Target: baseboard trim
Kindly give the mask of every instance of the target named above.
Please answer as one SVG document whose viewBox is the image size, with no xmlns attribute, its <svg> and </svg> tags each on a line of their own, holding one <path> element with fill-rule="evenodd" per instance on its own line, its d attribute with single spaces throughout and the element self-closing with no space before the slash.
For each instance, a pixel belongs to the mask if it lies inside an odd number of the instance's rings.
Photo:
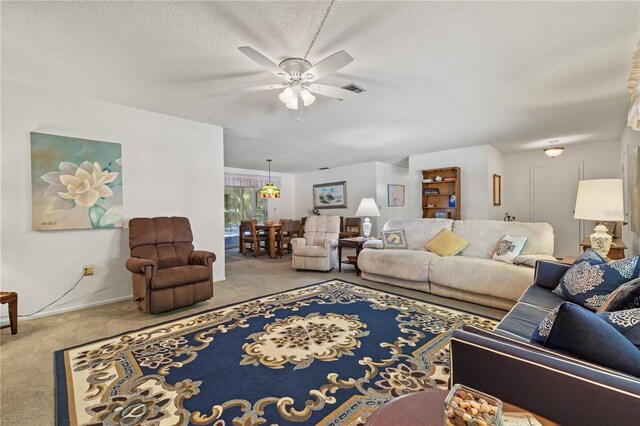
<svg viewBox="0 0 640 426">
<path fill-rule="evenodd" d="M 63 313 L 72 311 L 79 310 L 102 305 L 114 303 L 126 300 L 132 300 L 134 295 L 131 294 L 127 295 L 105 300 L 88 303 L 80 305 L 45 311 L 28 317 L 19 317 L 18 320 L 20 322 L 49 316 Z M 9 325 L 9 319 L 0 322 L 0 327 L 4 327 Z"/>
</svg>

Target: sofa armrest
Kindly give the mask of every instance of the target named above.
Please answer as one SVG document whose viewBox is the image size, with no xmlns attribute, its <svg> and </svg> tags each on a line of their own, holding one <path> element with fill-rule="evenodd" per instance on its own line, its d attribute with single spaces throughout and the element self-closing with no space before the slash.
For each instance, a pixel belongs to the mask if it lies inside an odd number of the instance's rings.
<svg viewBox="0 0 640 426">
<path fill-rule="evenodd" d="M 540 260 L 536 262 L 534 278 L 534 285 L 549 289 L 553 289 L 556 288 L 559 282 L 562 277 L 570 267 L 571 265 L 559 262 Z"/>
<path fill-rule="evenodd" d="M 382 240 L 374 239 L 372 239 L 365 242 L 364 241 L 363 248 L 379 249 L 383 249 L 383 244 Z"/>
<path fill-rule="evenodd" d="M 211 266 L 215 262 L 216 258 L 214 253 L 208 251 L 194 250 L 190 255 L 189 260 L 189 264 L 194 265 Z"/>
<path fill-rule="evenodd" d="M 552 256 L 544 254 L 530 254 L 517 256 L 513 259 L 513 264 L 518 265 L 522 265 L 534 268 L 538 260 L 543 260 L 555 262 L 556 258 Z"/>
<path fill-rule="evenodd" d="M 296 248 L 297 247 L 302 247 L 306 246 L 306 239 L 302 238 L 294 238 L 290 241 L 292 249 L 292 250 Z"/>
<path fill-rule="evenodd" d="M 487 393 L 561 424 L 603 424 L 630 425 L 637 421 L 637 408 L 640 403 L 640 379 L 568 356 L 531 344 L 514 340 L 471 327 L 453 332 L 451 340 L 451 384 L 460 383 Z M 582 405 L 581 401 L 589 401 L 589 409 L 575 409 Z"/>
<path fill-rule="evenodd" d="M 334 239 L 325 239 L 324 246 L 325 248 L 329 249 L 336 248 L 338 245 L 338 239 L 337 237 Z"/>
<path fill-rule="evenodd" d="M 147 269 L 150 268 L 150 276 L 152 276 L 157 266 L 155 261 L 149 259 L 135 258 L 129 258 L 126 262 L 126 267 L 129 271 L 133 273 L 147 275 Z"/>
</svg>

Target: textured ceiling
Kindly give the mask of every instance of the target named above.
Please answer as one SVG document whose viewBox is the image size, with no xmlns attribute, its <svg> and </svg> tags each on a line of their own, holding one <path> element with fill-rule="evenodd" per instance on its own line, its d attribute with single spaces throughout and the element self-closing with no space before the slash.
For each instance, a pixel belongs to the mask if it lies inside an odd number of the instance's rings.
<svg viewBox="0 0 640 426">
<path fill-rule="evenodd" d="M 248 44 L 277 63 L 287 57 L 304 55 L 329 2 L 2 2 L 2 78 L 12 81 L 69 92 L 225 127 L 225 165 L 266 170 L 265 158 L 273 158 L 273 171 L 297 172 L 374 160 L 394 162 L 413 154 L 489 143 L 503 153 L 543 148 L 551 138 L 567 145 L 617 139 L 623 131 L 629 99 L 625 90 L 632 55 L 640 33 L 640 2 L 353 2 L 337 1 L 308 58 L 313 63 L 343 49 L 356 59 L 337 73 L 319 81 L 340 87 L 353 82 L 367 89 L 354 100 L 342 101 L 319 97 L 313 105 L 299 113 L 286 109 L 278 100 L 276 91 L 244 94 L 227 91 L 231 88 L 280 82 L 236 49 Z"/>
</svg>

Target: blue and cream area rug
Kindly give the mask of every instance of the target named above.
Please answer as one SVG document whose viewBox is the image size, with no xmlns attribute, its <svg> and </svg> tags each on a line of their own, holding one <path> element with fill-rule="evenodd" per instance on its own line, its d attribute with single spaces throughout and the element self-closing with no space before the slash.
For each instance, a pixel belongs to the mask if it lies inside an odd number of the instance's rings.
<svg viewBox="0 0 640 426">
<path fill-rule="evenodd" d="M 451 332 L 466 323 L 491 330 L 497 322 L 480 316 L 337 280 L 326 282 L 232 305 L 56 352 L 56 419 L 58 424 L 109 425 L 270 425 L 301 424 L 346 425 L 362 423 L 380 405 L 399 395 L 438 387 L 446 388 L 449 374 L 448 342 Z"/>
</svg>

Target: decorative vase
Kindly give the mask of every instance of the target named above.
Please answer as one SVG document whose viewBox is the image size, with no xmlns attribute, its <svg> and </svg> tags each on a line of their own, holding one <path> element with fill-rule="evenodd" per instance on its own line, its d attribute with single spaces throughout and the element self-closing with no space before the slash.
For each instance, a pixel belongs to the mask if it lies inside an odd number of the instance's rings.
<svg viewBox="0 0 640 426">
<path fill-rule="evenodd" d="M 449 207 L 456 207 L 456 198 L 455 194 L 451 194 L 449 198 Z"/>
</svg>

